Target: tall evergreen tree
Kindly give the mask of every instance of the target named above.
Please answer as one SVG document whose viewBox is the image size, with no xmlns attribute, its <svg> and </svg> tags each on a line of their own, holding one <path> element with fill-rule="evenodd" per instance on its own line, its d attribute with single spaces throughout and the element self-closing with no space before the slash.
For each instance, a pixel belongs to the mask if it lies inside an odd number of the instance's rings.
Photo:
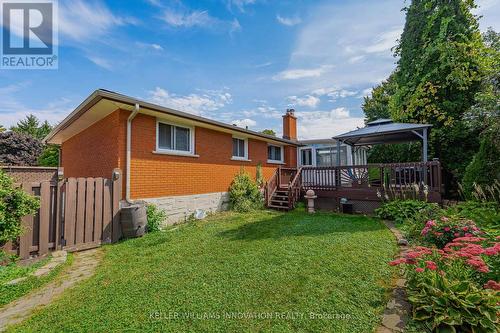
<svg viewBox="0 0 500 333">
<path fill-rule="evenodd" d="M 393 119 L 408 122 L 429 123 L 433 125 L 430 138 L 431 156 L 439 157 L 443 163 L 447 184 L 447 189 L 454 188 L 478 147 L 478 132 L 465 124 L 464 116 L 471 108 L 474 103 L 476 94 L 481 89 L 481 81 L 484 75 L 483 64 L 481 60 L 483 45 L 476 17 L 470 11 L 476 7 L 473 0 L 412 0 L 410 5 L 406 8 L 406 23 L 395 53 L 399 58 L 394 78 L 398 88 L 390 101 L 390 110 Z"/>
<path fill-rule="evenodd" d="M 15 132 L 19 133 L 23 133 L 31 136 L 41 141 L 45 136 L 49 134 L 53 127 L 46 121 L 41 124 L 40 120 L 35 116 L 31 114 L 25 117 L 26 118 L 19 121 L 16 125 L 11 127 L 10 129 Z"/>
</svg>

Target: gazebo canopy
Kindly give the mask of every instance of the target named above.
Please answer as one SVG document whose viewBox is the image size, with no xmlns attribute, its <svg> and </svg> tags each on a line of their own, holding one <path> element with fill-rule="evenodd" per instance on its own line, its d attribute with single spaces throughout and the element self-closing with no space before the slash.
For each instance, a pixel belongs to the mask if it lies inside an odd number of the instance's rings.
<svg viewBox="0 0 500 333">
<path fill-rule="evenodd" d="M 390 119 L 379 119 L 368 123 L 366 127 L 357 129 L 334 137 L 338 144 L 343 143 L 353 146 L 369 146 L 379 144 L 390 144 L 422 140 L 423 160 L 425 163 L 427 160 L 427 144 L 428 128 L 433 125 L 427 124 L 401 123 L 395 123 Z"/>
</svg>

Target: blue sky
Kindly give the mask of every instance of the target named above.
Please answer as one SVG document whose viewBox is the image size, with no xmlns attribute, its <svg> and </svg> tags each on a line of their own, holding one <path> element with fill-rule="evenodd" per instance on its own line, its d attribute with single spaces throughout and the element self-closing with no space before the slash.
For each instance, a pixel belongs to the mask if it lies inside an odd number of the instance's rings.
<svg viewBox="0 0 500 333">
<path fill-rule="evenodd" d="M 209 0 L 205 1 L 167 0 L 104 1 L 96 0 L 60 1 L 59 6 L 59 70 L 0 70 L 0 125 L 10 126 L 30 112 L 54 124 L 61 120 L 97 88 L 104 88 L 188 112 L 258 130 L 270 128 L 281 134 L 281 116 L 287 107 L 295 107 L 299 120 L 299 137 L 304 138 L 325 138 L 362 126 L 363 115 L 360 107 L 364 96 L 393 70 L 395 61 L 391 51 L 403 28 L 404 15 L 401 11 L 405 1 L 337 1 Z M 483 16 L 480 22 L 482 31 L 491 26 L 500 31 L 500 0 L 480 0 L 477 13 Z"/>
</svg>

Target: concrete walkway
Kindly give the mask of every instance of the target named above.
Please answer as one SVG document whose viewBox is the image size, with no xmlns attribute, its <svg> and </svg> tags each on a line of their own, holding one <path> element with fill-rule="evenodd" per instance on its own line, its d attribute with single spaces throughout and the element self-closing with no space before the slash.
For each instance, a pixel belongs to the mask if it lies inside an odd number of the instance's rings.
<svg viewBox="0 0 500 333">
<path fill-rule="evenodd" d="M 33 310 L 38 307 L 47 305 L 66 290 L 77 283 L 90 277 L 94 272 L 102 256 L 102 250 L 98 248 L 77 253 L 74 254 L 74 260 L 71 266 L 65 269 L 65 271 L 53 281 L 39 289 L 11 303 L 0 309 L 0 331 L 4 331 L 9 326 L 20 322 L 29 317 Z"/>
</svg>

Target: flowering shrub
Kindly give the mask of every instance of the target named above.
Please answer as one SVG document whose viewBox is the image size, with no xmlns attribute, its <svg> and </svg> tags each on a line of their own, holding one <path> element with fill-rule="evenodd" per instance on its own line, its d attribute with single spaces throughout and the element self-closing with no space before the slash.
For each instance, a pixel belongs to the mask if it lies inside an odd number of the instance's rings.
<svg viewBox="0 0 500 333">
<path fill-rule="evenodd" d="M 496 240 L 489 240 L 483 237 L 465 236 L 456 238 L 445 245 L 443 249 L 438 249 L 419 246 L 406 253 L 404 258 L 396 259 L 388 264 L 393 265 L 406 264 L 407 270 L 409 299 L 413 305 L 413 316 L 415 320 L 427 321 L 432 323 L 433 330 L 443 330 L 462 332 L 481 331 L 494 332 L 498 323 L 498 313 L 500 309 L 500 284 L 498 280 L 500 263 L 500 242 Z M 436 227 L 433 223 L 429 223 L 427 233 L 431 232 Z"/>
<path fill-rule="evenodd" d="M 426 242 L 433 244 L 440 248 L 442 248 L 454 239 L 458 237 L 468 237 L 480 235 L 480 231 L 479 229 L 472 220 L 464 219 L 456 217 L 446 217 L 444 216 L 438 219 L 427 221 L 424 228 L 421 231 L 421 235 Z"/>
</svg>

